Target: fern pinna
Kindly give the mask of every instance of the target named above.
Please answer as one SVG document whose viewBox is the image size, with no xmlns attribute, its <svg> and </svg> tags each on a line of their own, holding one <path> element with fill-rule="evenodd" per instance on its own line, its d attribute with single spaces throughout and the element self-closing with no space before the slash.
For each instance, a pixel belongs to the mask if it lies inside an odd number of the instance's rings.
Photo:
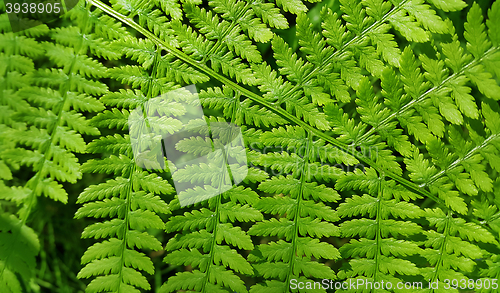
<svg viewBox="0 0 500 293">
<path fill-rule="evenodd" d="M 332 222 L 338 221 L 338 217 L 329 204 L 340 199 L 339 194 L 333 189 L 317 182 L 328 182 L 337 177 L 341 170 L 327 165 L 328 161 L 334 163 L 339 159 L 330 155 L 335 152 L 335 148 L 329 147 L 322 140 L 314 139 L 312 135 L 300 128 L 292 127 L 276 128 L 269 132 L 264 132 L 260 138 L 262 143 L 267 146 L 274 146 L 282 149 L 281 153 L 272 152 L 259 155 L 254 162 L 274 171 L 292 174 L 285 176 L 276 176 L 261 183 L 258 188 L 263 192 L 273 195 L 262 199 L 255 205 L 260 211 L 276 216 L 258 223 L 250 228 L 249 233 L 256 236 L 277 236 L 280 240 L 259 245 L 249 258 L 253 262 L 258 276 L 265 277 L 265 281 L 252 287 L 251 292 L 284 292 L 293 284 L 312 278 L 317 279 L 336 279 L 335 273 L 328 267 L 311 259 L 318 259 L 334 260 L 340 257 L 338 250 L 332 244 L 318 240 L 324 237 L 339 236 L 339 229 Z"/>
<path fill-rule="evenodd" d="M 260 181 L 268 176 L 262 171 L 241 166 L 241 152 L 246 151 L 242 146 L 231 144 L 235 129 L 227 126 L 223 119 L 207 118 L 211 136 L 202 141 L 199 136 L 186 137 L 176 144 L 176 148 L 182 152 L 205 155 L 209 163 L 199 162 L 191 163 L 174 171 L 172 177 L 180 182 L 198 183 L 198 186 L 191 186 L 179 192 L 177 198 L 170 203 L 171 210 L 178 210 L 183 206 L 194 204 L 195 210 L 171 217 L 166 226 L 166 231 L 179 233 L 168 241 L 166 248 L 168 253 L 164 260 L 169 264 L 178 266 L 189 265 L 194 269 L 189 272 L 181 272 L 170 278 L 161 288 L 160 292 L 172 292 L 176 290 L 195 290 L 199 292 L 225 292 L 229 291 L 246 292 L 246 286 L 237 274 L 253 276 L 253 269 L 240 251 L 253 249 L 254 245 L 249 235 L 236 224 L 262 220 L 262 214 L 252 206 L 258 201 L 258 195 L 248 187 L 240 186 L 225 191 L 224 185 L 230 188 L 236 178 L 245 178 L 245 183 Z M 195 134 L 207 133 L 207 127 L 195 128 Z M 227 150 L 226 155 L 222 155 L 221 151 Z"/>
<path fill-rule="evenodd" d="M 8 15 L 0 16 L 0 200 L 0 285 L 11 292 L 35 291 L 43 272 L 35 276 L 36 256 L 45 239 L 28 226 L 41 195 L 65 203 L 72 200 L 67 183 L 88 182 L 82 175 L 100 173 L 79 196 L 75 219 L 93 218 L 81 237 L 97 239 L 84 255 L 78 277 L 87 283 L 87 292 L 193 291 L 198 292 L 403 292 L 396 284 L 421 283 L 413 292 L 455 292 L 465 288 L 479 292 L 495 292 L 491 281 L 500 277 L 500 256 L 498 252 L 500 169 L 500 87 L 500 3 L 469 4 L 461 0 L 350 0 L 330 1 L 162 0 L 148 1 L 126 0 L 82 0 L 62 21 L 16 33 L 8 32 Z M 164 254 L 164 266 L 149 258 Z M 83 152 L 92 158 L 80 165 Z M 100 136 L 87 145 L 88 136 Z M 383 282 L 384 288 L 369 287 Z"/>
</svg>

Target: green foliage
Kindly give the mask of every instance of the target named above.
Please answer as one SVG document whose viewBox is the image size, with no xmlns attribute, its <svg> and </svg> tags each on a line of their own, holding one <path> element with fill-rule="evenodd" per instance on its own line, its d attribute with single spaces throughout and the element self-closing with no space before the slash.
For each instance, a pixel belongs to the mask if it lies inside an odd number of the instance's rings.
<svg viewBox="0 0 500 293">
<path fill-rule="evenodd" d="M 96 112 L 105 108 L 93 96 L 103 94 L 108 89 L 105 84 L 91 79 L 104 77 L 104 67 L 86 55 L 90 48 L 99 48 L 107 43 L 101 39 L 93 40 L 84 36 L 91 26 L 79 28 L 75 26 L 63 27 L 49 31 L 47 26 L 43 25 L 17 34 L 8 31 L 4 27 L 2 37 L 2 94 L 1 99 L 2 111 L 2 153 L 3 179 L 12 179 L 11 171 L 28 173 L 26 181 L 21 183 L 12 181 L 6 186 L 2 183 L 3 188 L 2 199 L 12 202 L 10 209 L 18 209 L 19 220 L 13 215 L 3 214 L 1 270 L 0 277 L 4 289 L 16 292 L 28 285 L 35 267 L 35 258 L 40 245 L 35 234 L 26 224 L 41 195 L 67 204 L 68 195 L 61 182 L 75 183 L 83 176 L 75 153 L 84 153 L 86 145 L 81 135 L 100 135 L 99 130 L 89 124 L 81 112 Z M 35 69 L 34 62 L 44 55 L 53 68 Z M 88 11 L 83 7 L 77 7 L 72 14 L 81 20 Z M 53 42 L 40 42 L 36 39 L 43 36 L 49 37 Z M 2 23 L 6 23 L 7 15 L 2 13 Z M 21 276 L 18 280 L 15 274 Z"/>
<path fill-rule="evenodd" d="M 34 231 L 13 215 L 1 214 L 0 225 L 1 239 L 0 243 L 1 251 L 1 264 L 0 268 L 2 274 L 0 283 L 5 292 L 21 292 L 23 284 L 28 284 L 33 273 L 34 267 L 36 266 L 35 257 L 39 253 L 40 245 L 37 236 Z"/>
<path fill-rule="evenodd" d="M 248 262 L 237 250 L 252 250 L 254 246 L 249 236 L 239 227 L 232 224 L 239 222 L 244 223 L 262 220 L 262 214 L 252 206 L 258 201 L 258 195 L 249 188 L 236 188 L 204 201 L 208 205 L 208 209 L 197 204 L 198 209 L 171 217 L 166 226 L 166 231 L 170 233 L 175 232 L 179 234 L 169 240 L 165 248 L 169 253 L 163 260 L 172 265 L 180 266 L 189 265 L 194 269 L 189 272 L 180 272 L 173 276 L 161 287 L 160 292 L 173 292 L 177 290 L 189 290 L 193 289 L 200 292 L 225 292 L 229 290 L 237 292 L 246 292 L 246 287 L 244 283 L 236 273 L 252 276 L 253 272 L 252 266 Z M 196 182 L 204 182 L 204 175 L 196 164 L 189 172 Z M 181 207 L 177 199 L 170 202 L 171 210 L 177 210 Z M 197 194 L 201 192 L 195 189 L 189 189 L 178 195 L 183 196 L 189 194 Z M 186 179 L 180 181 L 186 182 L 191 180 Z"/>
<path fill-rule="evenodd" d="M 423 282 L 422 292 L 459 292 L 445 289 L 446 279 L 499 279 L 500 187 L 500 5 L 497 0 L 484 12 L 485 1 L 469 5 L 461 0 L 362 0 L 318 1 L 168 0 L 155 1 L 115 0 L 105 3 L 98 0 L 82 1 L 55 25 L 43 25 L 17 33 L 10 32 L 7 13 L 0 15 L 0 284 L 8 292 L 41 292 L 40 286 L 56 291 L 42 280 L 45 267 L 37 268 L 37 256 L 45 257 L 45 240 L 32 222 L 39 208 L 48 200 L 71 206 L 75 201 L 79 206 L 74 219 L 86 226 L 81 236 L 91 244 L 81 258 L 82 268 L 75 277 L 85 280 L 86 292 L 278 292 L 331 292 L 323 288 L 291 288 L 295 283 L 312 284 L 326 279 L 344 282 Z M 229 143 L 235 137 L 228 123 L 241 129 L 245 150 Z M 198 98 L 205 113 L 187 122 L 182 116 L 192 113 Z M 345 290 L 351 292 L 402 292 L 397 288 L 376 291 L 365 287 Z M 187 135 L 175 143 L 165 138 L 179 131 Z M 428 282 L 437 282 L 440 288 L 427 288 Z M 187 160 L 205 156 L 206 163 Z M 176 155 L 163 154 L 168 146 Z M 476 292 L 496 292 L 483 287 Z"/>
<path fill-rule="evenodd" d="M 312 135 L 300 128 L 288 127 L 286 128 L 276 128 L 271 131 L 262 133 L 260 138 L 262 145 L 280 147 L 297 152 L 290 154 L 285 150 L 281 153 L 271 153 L 261 154 L 257 160 L 257 164 L 282 172 L 291 174 L 287 176 L 276 176 L 259 184 L 258 189 L 266 194 L 275 195 L 262 198 L 255 206 L 264 213 L 276 216 L 253 225 L 249 230 L 249 234 L 256 236 L 276 236 L 282 239 L 259 245 L 249 256 L 249 260 L 256 263 L 254 267 L 258 276 L 262 276 L 267 280 L 263 283 L 254 285 L 249 292 L 286 292 L 291 279 L 335 279 L 335 273 L 328 267 L 312 259 L 338 259 L 340 255 L 337 249 L 331 244 L 318 240 L 324 237 L 339 236 L 339 229 L 331 223 L 337 221 L 338 217 L 334 211 L 328 204 L 339 200 L 340 196 L 335 190 L 322 184 L 318 185 L 315 180 L 331 181 L 340 170 L 327 166 L 328 158 L 316 151 L 325 146 L 323 141 L 313 139 Z"/>
<path fill-rule="evenodd" d="M 164 222 L 159 215 L 170 213 L 168 206 L 159 195 L 172 193 L 173 189 L 167 181 L 161 178 L 161 174 L 146 172 L 136 165 L 136 159 L 133 152 L 129 135 L 117 133 L 113 136 L 103 136 L 88 145 L 88 151 L 95 154 L 102 154 L 103 158 L 89 160 L 83 166 L 84 172 L 96 172 L 114 174 L 116 177 L 105 182 L 87 187 L 79 196 L 77 203 L 85 203 L 76 213 L 74 218 L 91 217 L 104 220 L 87 226 L 82 233 L 82 238 L 108 239 L 90 246 L 81 259 L 84 266 L 78 274 L 78 278 L 93 278 L 87 287 L 86 292 L 140 292 L 138 288 L 150 291 L 151 287 L 143 273 L 154 274 L 154 265 L 143 251 L 157 251 L 162 249 L 162 245 L 152 233 L 150 229 L 164 229 Z M 154 48 L 147 42 L 130 42 L 130 37 L 123 30 L 119 40 L 115 41 L 109 46 L 118 57 L 123 52 L 134 60 L 144 62 L 143 66 L 125 66 L 108 70 L 107 75 L 141 89 L 106 93 L 100 100 L 107 106 L 113 107 L 112 111 L 106 110 L 93 118 L 92 124 L 98 127 L 114 128 L 119 131 L 126 127 L 130 113 L 127 109 L 142 107 L 154 96 L 169 89 L 171 85 L 165 78 L 151 82 L 147 76 L 156 76 L 169 69 L 161 65 L 167 64 L 165 58 L 158 62 L 159 54 L 148 55 Z M 152 15 L 141 15 L 147 18 Z M 150 62 L 147 58 L 154 58 Z"/>
<path fill-rule="evenodd" d="M 411 240 L 413 235 L 423 233 L 422 228 L 410 220 L 422 217 L 423 213 L 419 207 L 412 203 L 396 199 L 401 196 L 398 191 L 398 186 L 392 181 L 385 182 L 385 178 L 378 177 L 376 173 L 370 169 L 364 174 L 357 172 L 339 180 L 336 187 L 341 190 L 356 182 L 360 190 L 368 193 L 361 196 L 355 195 L 340 205 L 337 211 L 340 217 L 346 217 L 361 216 L 361 219 L 354 219 L 343 222 L 341 226 L 341 232 L 344 237 L 358 236 L 360 240 L 353 240 L 341 248 L 342 256 L 346 258 L 353 257 L 348 266 L 338 274 L 341 279 L 346 278 L 351 281 L 358 282 L 360 278 L 366 282 L 385 282 L 396 284 L 403 281 L 403 276 L 413 276 L 419 274 L 419 270 L 414 263 L 408 260 L 409 256 L 422 254 L 422 250 L 415 242 Z"/>
</svg>

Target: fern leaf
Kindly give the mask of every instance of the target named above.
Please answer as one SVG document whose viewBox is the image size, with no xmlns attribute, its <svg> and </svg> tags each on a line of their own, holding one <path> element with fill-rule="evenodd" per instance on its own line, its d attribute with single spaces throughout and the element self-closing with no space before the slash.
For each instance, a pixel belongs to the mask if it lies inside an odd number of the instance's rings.
<svg viewBox="0 0 500 293">
<path fill-rule="evenodd" d="M 1 158 L 9 157 L 9 164 L 15 171 L 21 164 L 30 167 L 24 170 L 26 181 L 14 183 L 22 185 L 9 188 L 4 198 L 15 202 L 19 207 L 19 220 L 7 217 L 5 229 L 1 234 L 11 234 L 10 244 L 2 249 L 5 253 L 0 259 L 2 266 L 1 279 L 7 276 L 8 280 L 6 286 L 16 292 L 11 286 L 18 287 L 20 283 L 12 273 L 18 274 L 23 283 L 23 287 L 27 288 L 35 265 L 31 258 L 38 254 L 38 240 L 26 225 L 37 203 L 37 197 L 44 196 L 63 203 L 68 203 L 68 195 L 61 182 L 75 183 L 82 175 L 76 154 L 85 152 L 86 145 L 82 137 L 83 134 L 97 135 L 101 132 L 89 125 L 80 111 L 93 112 L 103 110 L 103 106 L 93 95 L 107 91 L 107 86 L 92 79 L 104 77 L 104 68 L 88 55 L 90 44 L 81 42 L 85 37 L 79 30 L 87 30 L 88 39 L 99 38 L 91 30 L 92 24 L 85 28 L 71 27 L 49 31 L 46 25 L 16 34 L 10 33 L 2 34 L 2 51 L 25 58 L 17 59 L 19 66 L 8 66 L 5 70 L 18 72 L 26 75 L 13 84 L 14 88 L 20 86 L 16 97 L 17 103 L 7 103 L 9 108 L 18 106 L 16 115 L 2 120 L 7 122 L 16 132 L 10 132 L 10 139 L 16 144 L 11 148 L 6 149 Z M 47 56 L 46 62 L 52 70 L 34 70 L 26 58 L 37 58 L 43 53 Z M 34 38 L 42 36 L 54 43 L 41 44 Z M 13 260 L 24 266 L 22 271 L 11 264 Z M 75 12 L 87 9 L 81 5 L 74 8 Z M 19 256 L 9 257 L 18 253 L 25 254 L 26 258 Z M 23 48 L 14 50 L 13 43 L 17 46 L 21 44 Z M 5 105 L 3 99 L 10 95 L 2 95 L 1 105 Z M 69 31 L 76 34 L 71 38 L 68 37 Z M 5 81 L 5 76 L 3 71 L 1 79 Z M 28 249 L 25 245 L 34 246 Z"/>
<path fill-rule="evenodd" d="M 169 240 L 166 247 L 168 254 L 164 261 L 173 264 L 197 266 L 196 270 L 189 274 L 180 272 L 166 282 L 161 288 L 161 292 L 170 292 L 187 288 L 193 288 L 201 292 L 221 291 L 227 289 L 243 292 L 248 291 L 241 278 L 233 273 L 251 274 L 253 270 L 250 264 L 234 249 L 252 250 L 254 246 L 249 236 L 239 227 L 232 226 L 235 221 L 250 222 L 262 220 L 262 214 L 251 206 L 243 203 L 253 203 L 259 200 L 255 192 L 242 186 L 226 190 L 219 191 L 220 185 L 232 185 L 226 177 L 230 173 L 221 173 L 218 160 L 210 164 L 200 163 L 189 164 L 176 170 L 173 174 L 174 181 L 182 182 L 199 182 L 205 184 L 204 188 L 187 188 L 179 193 L 178 198 L 190 198 L 189 204 L 201 202 L 202 208 L 176 216 L 170 218 L 166 225 L 167 232 L 184 231 Z M 177 144 L 178 150 L 189 154 L 200 142 L 194 135 Z M 179 201 L 175 200 L 171 203 L 172 209 L 180 209 Z M 238 178 L 237 172 L 231 167 L 231 178 Z M 215 134 L 223 129 L 218 130 L 215 123 L 211 133 Z M 188 277 L 192 278 L 189 285 L 181 283 Z M 207 150 L 208 156 L 213 161 L 218 157 L 210 157 L 213 150 Z M 207 138 L 201 142 L 217 143 L 211 139 Z M 185 249 L 175 250 L 180 248 L 189 247 L 189 251 Z M 223 241 L 228 245 L 223 245 Z M 233 111 L 233 120 L 235 116 Z"/>
<path fill-rule="evenodd" d="M 410 255 L 422 253 L 422 249 L 409 240 L 398 239 L 399 235 L 410 236 L 421 232 L 420 227 L 409 221 L 399 224 L 397 220 L 389 219 L 389 215 L 397 219 L 414 219 L 423 216 L 423 211 L 413 204 L 406 202 L 398 202 L 389 195 L 384 195 L 384 178 L 377 178 L 375 182 L 366 183 L 367 177 L 356 187 L 375 195 L 365 194 L 361 196 L 355 196 L 340 205 L 337 211 L 340 217 L 367 216 L 376 220 L 369 220 L 365 218 L 359 220 L 355 219 L 344 222 L 340 227 L 344 236 L 350 236 L 359 235 L 360 240 L 354 240 L 343 246 L 340 250 L 344 257 L 350 256 L 354 257 L 350 262 L 350 267 L 340 272 L 339 277 L 358 282 L 362 280 L 372 282 L 402 282 L 393 276 L 395 272 L 402 278 L 406 275 L 419 275 L 420 271 L 412 262 L 405 258 Z M 347 182 L 339 180 L 336 187 L 343 188 Z M 397 243 L 398 248 L 394 250 L 388 248 Z"/>
<path fill-rule="evenodd" d="M 168 209 L 165 203 L 158 197 L 151 193 L 170 192 L 172 188 L 164 181 L 148 182 L 151 174 L 146 174 L 133 167 L 128 172 L 121 175 L 126 177 L 118 177 L 116 181 L 111 181 L 91 188 L 79 198 L 79 202 L 90 201 L 76 212 L 76 217 L 118 217 L 110 221 L 95 224 L 86 228 L 82 236 L 98 238 L 111 237 L 109 241 L 119 243 L 124 246 L 156 250 L 161 249 L 161 245 L 155 238 L 143 231 L 150 228 L 155 229 L 161 229 L 164 225 L 162 220 L 158 217 L 156 213 L 169 213 Z M 88 254 L 104 254 L 106 258 L 95 259 L 84 255 L 83 262 L 87 264 L 78 275 L 81 278 L 87 278 L 104 274 L 111 273 L 108 277 L 112 276 L 115 280 L 108 285 L 102 282 L 102 277 L 95 278 L 89 285 L 88 290 L 99 292 L 108 288 L 115 290 L 127 284 L 145 289 L 151 288 L 144 277 L 137 271 L 141 270 L 151 274 L 154 270 L 151 261 L 141 252 L 131 249 L 117 251 L 111 246 L 98 243 L 90 248 Z M 108 197 L 102 201 L 92 201 L 96 198 Z M 129 159 L 128 165 L 135 166 L 134 161 Z M 87 167 L 95 170 L 95 166 L 89 163 Z M 137 192 L 130 192 L 133 188 Z M 125 157 L 121 158 L 125 162 Z"/>
<path fill-rule="evenodd" d="M 259 164 L 288 173 L 293 171 L 292 175 L 285 177 L 275 177 L 260 184 L 258 189 L 271 194 L 278 194 L 274 197 L 262 198 L 255 207 L 266 213 L 277 215 L 278 219 L 274 218 L 257 223 L 249 231 L 250 235 L 263 236 L 276 236 L 285 240 L 259 245 L 254 253 L 249 256 L 259 274 L 270 281 L 252 286 L 251 292 L 270 292 L 275 289 L 272 280 L 283 281 L 289 285 L 291 278 L 295 279 L 301 276 L 316 278 L 334 278 L 333 272 L 328 268 L 310 259 L 312 255 L 318 256 L 319 252 L 308 248 L 308 244 L 314 244 L 317 248 L 321 247 L 326 250 L 321 255 L 335 259 L 340 256 L 338 252 L 332 245 L 321 242 L 314 238 L 328 237 L 338 234 L 338 228 L 328 221 L 338 221 L 337 216 L 328 206 L 314 202 L 320 200 L 328 202 L 334 202 L 338 200 L 338 194 L 332 189 L 307 182 L 311 171 L 308 167 L 308 163 L 318 160 L 319 154 L 312 151 L 315 144 L 309 134 L 299 128 L 290 127 L 275 129 L 271 132 L 263 132 L 260 141 L 266 145 L 281 146 L 285 158 L 290 157 L 294 165 L 284 168 L 282 164 L 266 164 L 264 158 L 269 155 L 276 159 L 278 154 L 273 153 L 260 155 Z M 285 150 L 298 152 L 291 158 Z M 280 292 L 285 292 L 285 287 L 281 287 Z"/>
<path fill-rule="evenodd" d="M 91 143 L 88 149 L 95 153 L 105 153 L 110 151 L 119 154 L 99 159 L 88 160 L 83 167 L 89 172 L 98 172 L 114 174 L 116 178 L 88 188 L 79 196 L 78 203 L 85 203 L 75 214 L 76 218 L 87 217 L 112 219 L 93 224 L 84 229 L 82 238 L 109 238 L 109 240 L 92 245 L 81 259 L 85 265 L 78 275 L 79 278 L 93 278 L 86 290 L 90 292 L 115 291 L 123 290 L 136 291 L 140 288 L 148 291 L 151 287 L 143 273 L 154 274 L 154 267 L 152 261 L 140 249 L 156 251 L 162 249 L 160 242 L 147 231 L 154 229 L 164 229 L 164 223 L 159 214 L 170 213 L 167 205 L 159 195 L 170 194 L 174 189 L 159 174 L 146 172 L 138 166 L 132 150 L 130 136 L 115 135 L 100 138 Z M 123 107 L 144 106 L 152 94 L 159 91 L 155 83 L 147 82 L 142 88 L 145 92 L 137 90 L 140 98 L 134 97 L 128 102 L 117 102 L 117 98 L 125 93 L 130 95 L 131 92 L 111 93 L 102 100 L 109 105 L 119 105 Z M 123 128 L 129 125 L 129 112 L 125 109 L 115 109 L 97 115 L 93 120 L 93 124 L 112 128 Z M 146 69 L 131 66 L 121 72 L 117 71 L 110 73 L 116 78 L 134 83 L 137 81 L 129 75 Z M 117 244 L 125 249 L 116 250 L 110 243 Z M 155 55 L 153 63 L 157 64 L 159 55 Z"/>
</svg>

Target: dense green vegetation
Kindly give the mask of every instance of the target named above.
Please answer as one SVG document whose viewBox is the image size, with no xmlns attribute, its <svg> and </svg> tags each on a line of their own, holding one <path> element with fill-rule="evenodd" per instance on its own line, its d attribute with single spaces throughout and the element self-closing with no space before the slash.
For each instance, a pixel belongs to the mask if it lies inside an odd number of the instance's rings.
<svg viewBox="0 0 500 293">
<path fill-rule="evenodd" d="M 500 3 L 487 1 L 431 0 L 248 1 L 244 0 L 110 0 L 82 0 L 60 19 L 13 33 L 5 0 L 0 3 L 0 292 L 270 292 L 497 292 L 500 275 L 500 84 Z M 394 287 L 376 290 L 365 286 L 324 289 L 334 284 L 389 283 Z M 395 288 L 398 283 L 423 282 L 421 290 Z M 195 115 L 198 100 L 205 115 L 186 121 L 182 115 Z M 207 156 L 208 162 L 182 164 L 182 159 Z M 190 134 L 177 142 L 165 138 L 182 131 Z M 241 131 L 245 149 L 231 143 Z M 307 289 L 319 281 L 323 288 Z"/>
</svg>

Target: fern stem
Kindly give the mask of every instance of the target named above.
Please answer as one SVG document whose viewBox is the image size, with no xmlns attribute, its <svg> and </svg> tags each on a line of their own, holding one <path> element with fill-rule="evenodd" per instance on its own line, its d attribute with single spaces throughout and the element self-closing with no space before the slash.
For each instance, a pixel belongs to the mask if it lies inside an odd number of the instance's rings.
<svg viewBox="0 0 500 293">
<path fill-rule="evenodd" d="M 118 279 L 120 283 L 123 277 L 123 269 L 125 266 L 125 260 L 124 256 L 127 245 L 127 240 L 129 228 L 129 217 L 131 206 L 131 200 L 132 196 L 131 195 L 133 187 L 133 181 L 134 183 L 133 177 L 137 168 L 137 167 L 134 163 L 131 171 L 130 169 L 130 174 L 128 180 L 129 184 L 128 188 L 125 193 L 126 201 L 125 216 L 124 220 L 123 235 L 121 247 L 120 264 L 119 268 Z M 118 283 L 118 289 L 117 293 L 120 293 L 121 286 Z"/>
<path fill-rule="evenodd" d="M 118 278 L 119 282 L 121 282 L 123 275 L 123 269 L 125 266 L 125 261 L 124 256 L 127 245 L 127 240 L 129 228 L 129 214 L 131 210 L 131 202 L 133 186 L 133 177 L 138 167 L 135 163 L 130 171 L 128 180 L 129 184 L 128 188 L 125 194 L 126 200 L 125 215 L 124 222 L 122 243 L 120 261 L 120 265 L 119 269 Z M 152 78 L 148 81 L 146 97 L 148 100 L 152 98 L 152 79 L 154 79 L 156 75 L 156 70 L 159 58 L 161 54 L 161 49 L 157 48 L 153 63 Z M 145 121 L 146 126 L 150 129 L 149 120 L 147 114 L 147 109 L 143 106 L 143 117 Z M 118 283 L 118 291 L 121 287 Z"/>
<path fill-rule="evenodd" d="M 204 281 L 202 285 L 201 293 L 205 293 L 206 288 L 206 284 L 209 283 L 210 277 L 210 269 L 214 263 L 216 241 L 216 236 L 219 224 L 220 224 L 220 208 L 222 201 L 222 194 L 218 194 L 215 199 L 215 219 L 214 228 L 212 232 L 212 241 L 210 249 L 209 260 L 205 274 Z M 234 182 L 233 179 L 230 168 L 227 168 L 227 155 L 223 147 L 221 150 L 225 162 L 226 162 L 223 166 L 224 169 L 219 184 L 223 185 L 225 181 L 225 174 L 228 174 L 230 178 L 230 183 Z M 212 152 L 215 151 L 215 147 L 214 142 L 212 135 L 212 131 L 210 126 L 210 122 L 206 119 L 212 150 Z M 206 293 L 211 293 L 210 291 Z"/>
<path fill-rule="evenodd" d="M 215 250 L 216 240 L 216 235 L 220 221 L 220 213 L 219 211 L 221 203 L 222 198 L 222 194 L 216 196 L 215 217 L 214 230 L 213 228 L 212 235 L 213 235 L 212 240 L 210 251 L 210 260 L 208 264 L 207 269 L 205 272 L 205 280 L 203 283 L 201 293 L 205 293 L 206 285 L 209 281 L 210 268 L 214 263 Z M 220 184 L 224 184 L 225 180 L 225 176 L 227 170 L 223 171 L 224 176 L 221 176 Z M 213 152 L 215 148 L 212 137 L 210 137 L 211 144 Z M 222 148 L 223 156 L 227 162 L 227 156 Z M 208 123 L 209 130 L 209 135 L 211 136 L 210 124 Z M 225 169 L 227 168 L 227 164 L 223 164 Z M 232 178 L 229 179 L 233 182 Z M 230 175 L 229 173 L 230 177 L 233 177 Z"/>
<path fill-rule="evenodd" d="M 377 228 L 376 237 L 375 241 L 376 241 L 377 248 L 375 256 L 375 270 L 373 278 L 374 278 L 374 282 L 377 282 L 377 274 L 379 271 L 379 257 L 381 253 L 381 238 L 382 240 L 381 233 L 381 209 L 382 207 L 381 202 L 383 198 L 383 184 L 385 177 L 382 173 L 379 177 L 380 181 L 378 185 L 377 205 L 376 218 L 376 224 Z"/>
<path fill-rule="evenodd" d="M 438 279 L 439 274 L 439 270 L 442 264 L 443 260 L 443 255 L 446 254 L 446 249 L 445 251 L 446 246 L 446 242 L 449 235 L 450 225 L 450 218 L 452 217 L 453 213 L 454 212 L 448 211 L 447 218 L 444 231 L 443 230 L 444 236 L 444 238 L 442 243 L 439 248 L 440 255 L 435 268 L 436 269 L 432 278 L 429 282 L 433 282 Z"/>
<path fill-rule="evenodd" d="M 297 201 L 295 209 L 294 220 L 294 228 L 290 258 L 288 263 L 289 265 L 289 269 L 286 280 L 285 285 L 287 289 L 287 292 L 290 292 L 290 286 L 287 285 L 291 283 L 290 282 L 294 269 L 293 269 L 296 256 L 297 244 L 297 238 L 299 237 L 298 232 L 299 234 L 298 228 L 299 229 L 298 221 L 300 217 L 300 207 L 303 195 L 304 188 L 304 184 L 306 179 L 305 173 L 307 164 L 309 160 L 310 151 L 310 147 L 312 143 L 312 139 L 313 135 L 308 131 L 308 138 L 306 146 L 306 150 L 303 162 L 302 163 L 302 169 L 300 173 L 300 190 L 297 196 Z"/>
<path fill-rule="evenodd" d="M 215 220 L 214 229 L 212 233 L 213 237 L 212 236 L 212 241 L 210 249 L 210 260 L 207 266 L 207 268 L 205 272 L 205 281 L 204 281 L 202 286 L 201 293 L 206 293 L 206 284 L 210 281 L 209 280 L 210 269 L 214 262 L 215 249 L 216 241 L 216 235 L 220 221 L 219 209 L 221 202 L 221 195 L 217 195 L 216 198 L 215 216 Z"/>
</svg>

